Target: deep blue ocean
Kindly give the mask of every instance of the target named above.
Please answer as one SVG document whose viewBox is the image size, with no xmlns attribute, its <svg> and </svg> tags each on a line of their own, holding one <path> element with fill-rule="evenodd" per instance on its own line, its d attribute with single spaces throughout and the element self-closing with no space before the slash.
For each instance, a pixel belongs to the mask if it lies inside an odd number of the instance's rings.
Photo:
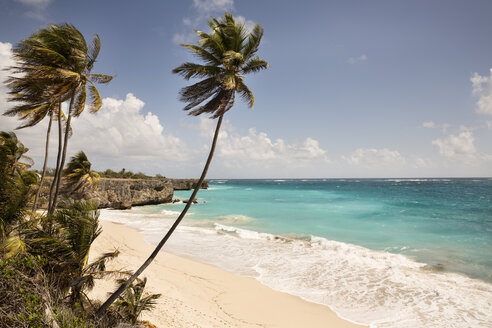
<svg viewBox="0 0 492 328">
<path fill-rule="evenodd" d="M 193 206 L 177 233 L 170 241 L 167 250 L 244 275 L 253 277 L 268 286 L 329 306 L 346 319 L 379 327 L 481 327 L 492 323 L 492 179 L 329 179 L 271 180 L 211 180 L 209 189 L 198 192 L 198 204 Z M 103 218 L 127 224 L 143 231 L 149 242 L 156 243 L 185 204 L 177 203 L 135 208 L 129 211 L 105 211 Z M 175 198 L 188 199 L 190 191 L 177 191 Z"/>
</svg>

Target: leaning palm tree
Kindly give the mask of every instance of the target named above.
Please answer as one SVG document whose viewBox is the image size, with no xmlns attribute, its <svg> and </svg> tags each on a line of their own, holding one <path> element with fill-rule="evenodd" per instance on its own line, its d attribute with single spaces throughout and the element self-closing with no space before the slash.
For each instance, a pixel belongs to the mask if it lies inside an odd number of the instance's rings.
<svg viewBox="0 0 492 328">
<path fill-rule="evenodd" d="M 43 113 L 55 103 L 59 105 L 63 102 L 69 100 L 70 104 L 66 121 L 64 139 L 60 137 L 55 175 L 50 192 L 49 213 L 52 213 L 55 208 L 59 191 L 61 172 L 65 161 L 69 137 L 71 132 L 70 118 L 79 116 L 84 111 L 87 94 L 89 98 L 89 110 L 96 113 L 101 106 L 102 100 L 94 83 L 107 83 L 112 80 L 112 76 L 91 73 L 93 67 L 100 50 L 101 43 L 99 37 L 95 34 L 92 44 L 88 46 L 83 36 L 72 24 L 61 24 L 42 29 L 27 39 L 22 41 L 19 46 L 14 49 L 14 55 L 18 65 L 12 68 L 13 74 L 18 73 L 22 75 L 12 75 L 8 81 L 11 96 L 9 100 L 23 103 L 4 114 L 9 115 L 19 115 L 21 119 L 29 120 L 27 126 L 36 124 L 44 117 Z M 59 128 L 59 135 L 61 135 L 61 112 L 59 108 L 58 112 Z"/>
<path fill-rule="evenodd" d="M 67 166 L 63 171 L 65 181 L 65 185 L 64 189 L 70 194 L 82 191 L 87 188 L 96 189 L 98 184 L 99 176 L 97 172 L 91 170 L 91 163 L 84 152 L 80 150 L 80 152 L 73 156 Z"/>
<path fill-rule="evenodd" d="M 212 30 L 210 34 L 199 31 L 195 32 L 200 38 L 197 45 L 185 44 L 181 45 L 193 52 L 199 59 L 203 60 L 206 64 L 199 64 L 188 62 L 174 69 L 173 73 L 181 75 L 187 80 L 191 78 L 203 78 L 202 81 L 186 87 L 180 91 L 181 100 L 188 103 L 184 108 L 190 115 L 195 116 L 205 113 L 210 114 L 212 118 L 218 118 L 210 152 L 200 178 L 193 191 L 190 199 L 194 200 L 205 178 L 214 153 L 223 116 L 234 105 L 236 92 L 245 100 L 251 108 L 254 104 L 254 98 L 253 94 L 244 82 L 244 75 L 260 71 L 269 67 L 268 63 L 256 56 L 263 34 L 263 28 L 257 23 L 249 34 L 243 24 L 235 21 L 231 13 L 227 13 L 220 19 L 211 18 L 208 23 Z M 101 315 L 117 298 L 145 269 L 154 259 L 186 214 L 192 203 L 190 200 L 172 226 L 143 265 L 116 291 L 109 298 L 98 310 L 96 315 Z"/>
<path fill-rule="evenodd" d="M 92 70 L 100 50 L 101 44 L 98 34 L 94 35 L 92 44 L 88 47 L 83 35 L 72 25 L 68 24 L 64 24 L 60 26 L 52 25 L 53 35 L 56 41 L 64 42 L 70 46 L 70 53 L 71 55 L 68 67 L 64 66 L 62 68 L 44 67 L 38 68 L 38 71 L 45 72 L 63 80 L 70 99 L 63 142 L 63 149 L 61 155 L 60 166 L 55 174 L 56 184 L 53 199 L 49 207 L 48 213 L 52 213 L 56 207 L 61 178 L 61 171 L 64 165 L 68 146 L 68 141 L 71 131 L 71 121 L 72 117 L 78 117 L 85 109 L 87 97 L 89 101 L 89 111 L 93 113 L 97 112 L 103 104 L 99 93 L 94 83 L 109 83 L 114 77 L 102 74 L 93 74 Z"/>
<path fill-rule="evenodd" d="M 19 42 L 17 46 L 13 48 L 13 57 L 16 62 L 15 66 L 10 68 L 13 74 L 7 81 L 7 85 L 10 89 L 10 101 L 18 104 L 3 114 L 7 116 L 17 116 L 23 123 L 17 129 L 35 126 L 47 116 L 49 117 L 46 139 L 44 163 L 40 183 L 33 204 L 33 213 L 36 209 L 37 201 L 45 179 L 49 149 L 49 144 L 52 122 L 58 119 L 59 131 L 62 129 L 61 122 L 61 102 L 68 99 L 67 86 L 67 80 L 53 74 L 47 74 L 46 70 L 41 68 L 51 67 L 61 69 L 69 65 L 71 48 L 69 43 L 63 42 L 63 38 L 56 38 L 56 30 L 53 26 L 49 28 L 44 28 L 33 34 L 28 38 Z M 59 166 L 60 154 L 56 162 Z M 62 139 L 59 132 L 60 144 Z M 58 151 L 61 153 L 61 146 Z"/>
</svg>

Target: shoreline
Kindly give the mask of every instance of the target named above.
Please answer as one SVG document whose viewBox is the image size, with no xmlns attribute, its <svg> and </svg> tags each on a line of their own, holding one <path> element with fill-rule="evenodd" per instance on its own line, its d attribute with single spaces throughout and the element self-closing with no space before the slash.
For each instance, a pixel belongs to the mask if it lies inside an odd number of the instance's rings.
<svg viewBox="0 0 492 328">
<path fill-rule="evenodd" d="M 154 309 L 143 314 L 141 320 L 147 320 L 160 327 L 280 327 L 284 328 L 308 326 L 313 328 L 318 327 L 347 328 L 364 327 L 340 318 L 337 314 L 327 306 L 307 301 L 299 297 L 271 289 L 253 278 L 243 277 L 210 265 L 178 256 L 162 251 L 142 275 L 148 278 L 146 292 L 162 294 Z M 144 241 L 144 236 L 138 230 L 116 223 L 104 220 L 99 220 L 103 231 L 93 244 L 90 258 L 93 259 L 102 253 L 116 248 L 121 252 L 118 258 L 108 264 L 108 269 L 136 270 L 153 250 L 153 246 Z M 107 297 L 107 293 L 115 289 L 115 283 L 111 280 L 96 280 L 96 285 L 90 295 L 96 299 L 103 300 Z"/>
</svg>

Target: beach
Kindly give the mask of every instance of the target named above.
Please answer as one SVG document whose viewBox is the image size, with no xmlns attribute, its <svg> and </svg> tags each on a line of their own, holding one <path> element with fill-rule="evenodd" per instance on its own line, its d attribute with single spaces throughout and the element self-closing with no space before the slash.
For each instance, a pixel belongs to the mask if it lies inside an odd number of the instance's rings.
<svg viewBox="0 0 492 328">
<path fill-rule="evenodd" d="M 212 266 L 187 259 L 162 251 L 143 274 L 148 280 L 146 290 L 151 293 L 161 293 L 162 295 L 154 309 L 141 315 L 143 320 L 147 320 L 159 327 L 187 328 L 192 327 L 302 327 L 307 325 L 312 328 L 319 327 L 347 328 L 360 326 L 341 319 L 326 306 L 305 301 L 298 297 L 272 290 L 253 279 L 240 276 Z M 117 249 L 121 252 L 117 259 L 108 264 L 108 269 L 136 270 L 152 251 L 153 247 L 147 243 L 138 231 L 123 225 L 101 220 L 102 233 L 96 240 L 91 249 L 91 259 L 105 252 Z M 107 293 L 115 289 L 114 280 L 98 280 L 95 287 L 91 293 L 92 297 L 103 300 L 107 297 Z"/>
</svg>

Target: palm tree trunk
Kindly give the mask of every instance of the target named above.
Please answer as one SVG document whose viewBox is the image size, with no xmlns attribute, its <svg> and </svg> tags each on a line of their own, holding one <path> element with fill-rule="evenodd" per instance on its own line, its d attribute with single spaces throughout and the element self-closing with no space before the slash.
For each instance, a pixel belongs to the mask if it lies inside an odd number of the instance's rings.
<svg viewBox="0 0 492 328">
<path fill-rule="evenodd" d="M 161 249 L 175 230 L 186 214 L 197 194 L 205 178 L 214 153 L 223 117 L 223 114 L 218 119 L 212 144 L 208 158 L 198 182 L 195 187 L 189 201 L 170 229 L 149 257 L 135 273 L 110 296 L 100 308 L 96 311 L 95 316 L 100 317 L 106 310 L 118 297 L 150 264 L 155 258 Z"/>
<path fill-rule="evenodd" d="M 66 124 L 62 156 L 60 166 L 58 172 L 58 178 L 56 182 L 56 189 L 54 194 L 53 203 L 51 207 L 51 213 L 53 213 L 56 207 L 57 200 L 59 192 L 59 188 L 61 180 L 61 177 L 66 157 L 68 142 L 69 135 L 70 131 L 71 116 L 73 104 L 75 98 L 75 94 L 73 94 L 70 103 L 68 112 L 68 116 Z"/>
<path fill-rule="evenodd" d="M 35 198 L 33 204 L 32 212 L 35 212 L 36 210 L 37 201 L 40 193 L 43 186 L 45 175 L 46 173 L 49 149 L 49 142 L 52 123 L 54 114 L 52 109 L 50 112 L 50 117 L 47 132 L 46 141 L 45 152 L 45 156 L 42 173 L 38 189 L 36 193 Z"/>
<path fill-rule="evenodd" d="M 62 118 L 61 112 L 62 114 L 61 107 L 61 102 L 59 102 L 58 113 L 58 137 L 59 141 L 58 146 L 57 160 L 53 179 L 50 188 L 48 207 L 48 213 L 51 214 L 52 212 L 52 204 L 53 194 L 55 187 L 58 175 L 59 167 L 60 167 L 62 148 L 62 136 L 63 134 L 61 116 Z"/>
</svg>

